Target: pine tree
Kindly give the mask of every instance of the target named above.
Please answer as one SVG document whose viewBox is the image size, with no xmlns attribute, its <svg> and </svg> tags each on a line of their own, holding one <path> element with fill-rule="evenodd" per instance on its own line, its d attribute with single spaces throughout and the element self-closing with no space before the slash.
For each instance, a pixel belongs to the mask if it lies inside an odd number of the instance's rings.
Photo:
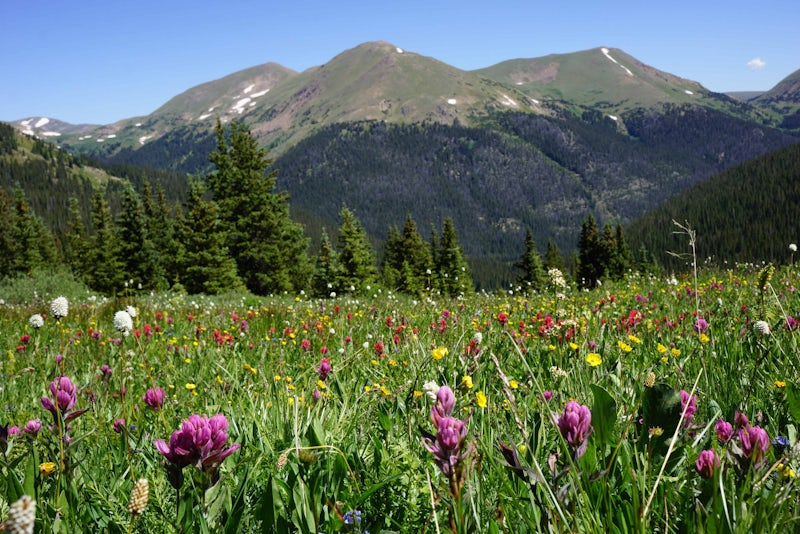
<svg viewBox="0 0 800 534">
<path fill-rule="evenodd" d="M 225 245 L 226 236 L 218 216 L 219 211 L 215 201 L 203 199 L 204 189 L 199 180 L 192 180 L 186 206 L 186 216 L 180 232 L 184 253 L 181 283 L 189 294 L 203 293 L 208 294 L 216 294 L 231 290 L 241 289 L 243 285 L 237 274 L 236 264 Z"/>
<path fill-rule="evenodd" d="M 340 275 L 340 260 L 326 231 L 323 227 L 320 249 L 315 262 L 315 267 L 311 282 L 311 291 L 313 296 L 319 298 L 324 298 L 329 296 L 333 292 L 340 292 L 343 288 L 339 285 Z"/>
<path fill-rule="evenodd" d="M 384 245 L 384 255 L 382 269 L 382 275 L 383 283 L 388 287 L 392 289 L 400 289 L 401 275 L 401 271 L 403 263 L 403 237 L 399 230 L 396 226 L 390 226 L 387 232 L 387 236 Z"/>
<path fill-rule="evenodd" d="M 460 246 L 453 221 L 448 216 L 443 223 L 441 242 L 438 247 L 438 253 L 436 259 L 436 271 L 441 291 L 448 296 L 456 296 L 473 292 L 474 286 L 471 275 L 462 247 Z"/>
<path fill-rule="evenodd" d="M 624 278 L 628 270 L 632 268 L 634 264 L 633 256 L 626 241 L 621 224 L 617 224 L 614 231 L 614 241 L 615 249 L 611 255 L 608 267 L 608 271 L 611 278 L 615 280 L 620 280 Z"/>
<path fill-rule="evenodd" d="M 14 273 L 14 259 L 16 256 L 16 249 L 17 245 L 14 239 L 14 216 L 13 205 L 11 197 L 7 195 L 4 189 L 0 188 L 0 279 L 10 276 Z"/>
<path fill-rule="evenodd" d="M 527 228 L 525 240 L 525 253 L 514 266 L 522 272 L 517 278 L 517 284 L 522 287 L 524 291 L 541 291 L 545 286 L 547 282 L 547 276 L 540 257 L 531 231 Z"/>
<path fill-rule="evenodd" d="M 408 215 L 404 226 L 402 235 L 403 239 L 402 252 L 403 261 L 399 270 L 401 274 L 400 287 L 402 291 L 411 294 L 420 294 L 429 289 L 432 276 L 433 261 L 430 255 L 430 249 L 419 233 L 413 219 Z"/>
<path fill-rule="evenodd" d="M 339 268 L 336 280 L 336 285 L 339 291 L 360 291 L 369 285 L 374 284 L 377 276 L 377 270 L 374 252 L 367 235 L 360 222 L 352 211 L 344 206 L 339 214 L 341 221 L 338 238 L 339 252 L 338 264 Z"/>
<path fill-rule="evenodd" d="M 593 215 L 590 213 L 587 218 L 583 221 L 578 246 L 578 256 L 576 270 L 576 280 L 581 287 L 588 288 L 592 288 L 596 286 L 605 273 L 604 268 L 604 252 L 597 226 Z"/>
<path fill-rule="evenodd" d="M 93 233 L 91 241 L 88 267 L 85 274 L 85 281 L 92 289 L 107 294 L 112 294 L 121 289 L 125 280 L 123 270 L 123 266 L 120 256 L 120 248 L 115 226 L 110 209 L 101 190 L 96 190 L 92 198 L 92 211 Z"/>
<path fill-rule="evenodd" d="M 290 219 L 287 193 L 274 193 L 277 172 L 266 173 L 271 164 L 266 151 L 259 146 L 244 125 L 232 124 L 228 140 L 221 124 L 217 122 L 217 148 L 209 157 L 217 169 L 207 177 L 209 188 L 220 209 L 220 216 L 229 240 L 231 254 L 236 262 L 239 275 L 251 291 L 257 294 L 264 294 L 298 290 L 306 287 L 312 270 L 305 252 L 309 241 L 304 237 L 302 227 Z"/>
<path fill-rule="evenodd" d="M 120 255 L 125 279 L 129 279 L 144 289 L 165 289 L 167 285 L 166 275 L 149 233 L 147 219 L 141 200 L 133 187 L 129 186 L 122 192 L 121 210 L 117 220 L 118 233 L 120 241 Z"/>
</svg>

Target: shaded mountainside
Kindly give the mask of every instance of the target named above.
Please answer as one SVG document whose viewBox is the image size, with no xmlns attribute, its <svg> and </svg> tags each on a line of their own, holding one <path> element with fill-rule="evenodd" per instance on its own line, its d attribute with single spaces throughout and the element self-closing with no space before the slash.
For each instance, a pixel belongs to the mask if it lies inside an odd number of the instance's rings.
<svg viewBox="0 0 800 534">
<path fill-rule="evenodd" d="M 677 229 L 671 222 L 689 223 L 697 232 L 697 253 L 701 262 L 709 258 L 718 265 L 725 263 L 732 266 L 734 262 L 788 261 L 790 254 L 788 244 L 800 242 L 800 144 L 794 144 L 731 168 L 675 196 L 652 211 L 630 224 L 626 231 L 632 248 L 643 246 L 664 266 L 684 269 L 686 260 L 677 260 L 666 252 L 685 252 L 689 249 L 686 237 L 674 234 Z"/>
<path fill-rule="evenodd" d="M 485 281 L 479 264 L 501 270 L 520 256 L 525 229 L 530 227 L 541 249 L 551 239 L 566 253 L 575 249 L 582 219 L 592 211 L 600 221 L 626 222 L 647 212 L 665 199 L 734 164 L 797 141 L 795 137 L 700 107 L 671 107 L 663 114 L 633 113 L 628 119 L 637 138 L 619 133 L 614 122 L 600 115 L 580 119 L 567 115 L 557 118 L 521 113 L 493 114 L 482 128 L 439 124 L 394 125 L 366 122 L 330 126 L 303 141 L 276 160 L 279 187 L 290 192 L 293 213 L 307 224 L 312 235 L 318 235 L 320 227 L 335 228 L 337 211 L 345 204 L 355 212 L 375 244 L 382 241 L 391 225 L 400 226 L 409 213 L 421 229 L 440 226 L 443 218 L 452 217 L 479 284 Z M 704 132 L 713 132 L 714 142 L 705 142 Z"/>
</svg>

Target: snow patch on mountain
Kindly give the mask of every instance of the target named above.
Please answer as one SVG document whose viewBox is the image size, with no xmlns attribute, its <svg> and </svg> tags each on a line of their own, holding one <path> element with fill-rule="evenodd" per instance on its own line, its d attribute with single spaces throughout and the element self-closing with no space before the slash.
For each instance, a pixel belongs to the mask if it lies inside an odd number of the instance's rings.
<svg viewBox="0 0 800 534">
<path fill-rule="evenodd" d="M 139 138 L 138 140 L 140 144 L 141 145 L 145 144 L 145 142 L 149 139 L 153 137 L 153 135 L 147 135 Z"/>
<path fill-rule="evenodd" d="M 614 63 L 621 67 L 629 76 L 633 76 L 633 74 L 628 68 L 623 65 L 622 65 L 615 59 L 610 55 L 609 50 L 609 49 L 605 47 L 601 48 L 602 53 L 610 60 Z"/>
<path fill-rule="evenodd" d="M 503 99 L 501 101 L 502 104 L 507 106 L 514 107 L 519 107 L 517 103 L 512 99 L 506 95 L 502 94 Z"/>
<path fill-rule="evenodd" d="M 397 53 L 401 54 L 405 52 L 404 51 L 402 48 L 396 47 L 396 49 Z"/>
<path fill-rule="evenodd" d="M 244 98 L 240 99 L 231 107 L 231 111 L 237 112 L 239 114 L 243 113 L 245 106 L 252 100 L 249 96 Z"/>
<path fill-rule="evenodd" d="M 613 115 L 607 115 L 607 117 L 616 122 L 617 120 L 618 122 L 618 117 Z"/>
<path fill-rule="evenodd" d="M 251 98 L 256 98 L 264 95 L 268 93 L 270 89 L 265 89 L 267 90 L 260 91 L 249 96 L 253 97 Z"/>
<path fill-rule="evenodd" d="M 50 118 L 42 117 L 34 124 L 34 128 L 40 128 L 50 122 Z"/>
<path fill-rule="evenodd" d="M 27 135 L 34 135 L 34 131 L 30 129 L 26 129 L 22 131 L 24 132 L 23 133 Z"/>
<path fill-rule="evenodd" d="M 45 131 L 47 132 L 42 132 L 41 135 L 48 137 L 57 136 L 61 136 L 61 133 L 52 131 Z"/>
<path fill-rule="evenodd" d="M 203 114 L 198 117 L 198 120 L 203 120 L 211 116 L 210 112 L 205 114 Z"/>
<path fill-rule="evenodd" d="M 694 93 L 692 91 L 688 90 L 684 90 L 684 92 L 688 95 L 694 95 Z"/>
<path fill-rule="evenodd" d="M 251 84 L 243 90 L 243 93 L 246 94 L 250 92 L 255 86 L 255 84 Z"/>
<path fill-rule="evenodd" d="M 447 103 L 451 105 L 455 105 L 457 104 L 457 100 L 453 98 L 447 100 Z"/>
<path fill-rule="evenodd" d="M 25 119 L 27 120 L 20 121 L 20 124 L 24 126 L 29 126 L 32 119 Z"/>
</svg>

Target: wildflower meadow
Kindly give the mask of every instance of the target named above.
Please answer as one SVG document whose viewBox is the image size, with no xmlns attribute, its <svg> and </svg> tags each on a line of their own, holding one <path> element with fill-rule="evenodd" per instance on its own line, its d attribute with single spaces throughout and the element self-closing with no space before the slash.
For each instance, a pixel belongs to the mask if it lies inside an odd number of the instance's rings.
<svg viewBox="0 0 800 534">
<path fill-rule="evenodd" d="M 766 265 L 664 277 L 633 274 L 590 291 L 579 290 L 552 273 L 546 290 L 528 295 L 518 289 L 451 299 L 431 294 L 412 297 L 374 288 L 324 299 L 288 294 L 265 298 L 236 293 L 210 297 L 128 290 L 112 299 L 75 295 L 32 296 L 29 303 L 0 306 L 0 451 L 0 514 L 7 532 L 362 532 L 793 532 L 800 517 L 797 471 L 800 467 L 797 428 L 800 417 L 800 298 L 795 267 Z"/>
</svg>

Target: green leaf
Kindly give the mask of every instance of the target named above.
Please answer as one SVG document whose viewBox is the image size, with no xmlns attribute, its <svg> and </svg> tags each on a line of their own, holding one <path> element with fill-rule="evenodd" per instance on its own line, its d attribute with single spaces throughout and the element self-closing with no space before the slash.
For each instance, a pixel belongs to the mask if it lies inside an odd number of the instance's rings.
<svg viewBox="0 0 800 534">
<path fill-rule="evenodd" d="M 659 383 L 650 388 L 646 388 L 643 396 L 642 409 L 643 426 L 640 443 L 646 445 L 649 439 L 654 451 L 661 453 L 665 452 L 667 440 L 671 439 L 679 423 L 682 411 L 681 398 L 679 391 L 665 383 Z M 647 429 L 659 427 L 663 430 L 660 436 L 650 436 Z"/>
<path fill-rule="evenodd" d="M 795 383 L 786 383 L 786 397 L 788 410 L 790 415 L 795 423 L 800 423 L 800 389 Z"/>
<path fill-rule="evenodd" d="M 603 388 L 593 383 L 590 387 L 593 393 L 592 420 L 592 424 L 594 428 L 594 435 L 596 440 L 603 444 L 610 444 L 614 442 L 614 429 L 616 421 L 617 412 L 616 403 L 612 396 Z"/>
</svg>

